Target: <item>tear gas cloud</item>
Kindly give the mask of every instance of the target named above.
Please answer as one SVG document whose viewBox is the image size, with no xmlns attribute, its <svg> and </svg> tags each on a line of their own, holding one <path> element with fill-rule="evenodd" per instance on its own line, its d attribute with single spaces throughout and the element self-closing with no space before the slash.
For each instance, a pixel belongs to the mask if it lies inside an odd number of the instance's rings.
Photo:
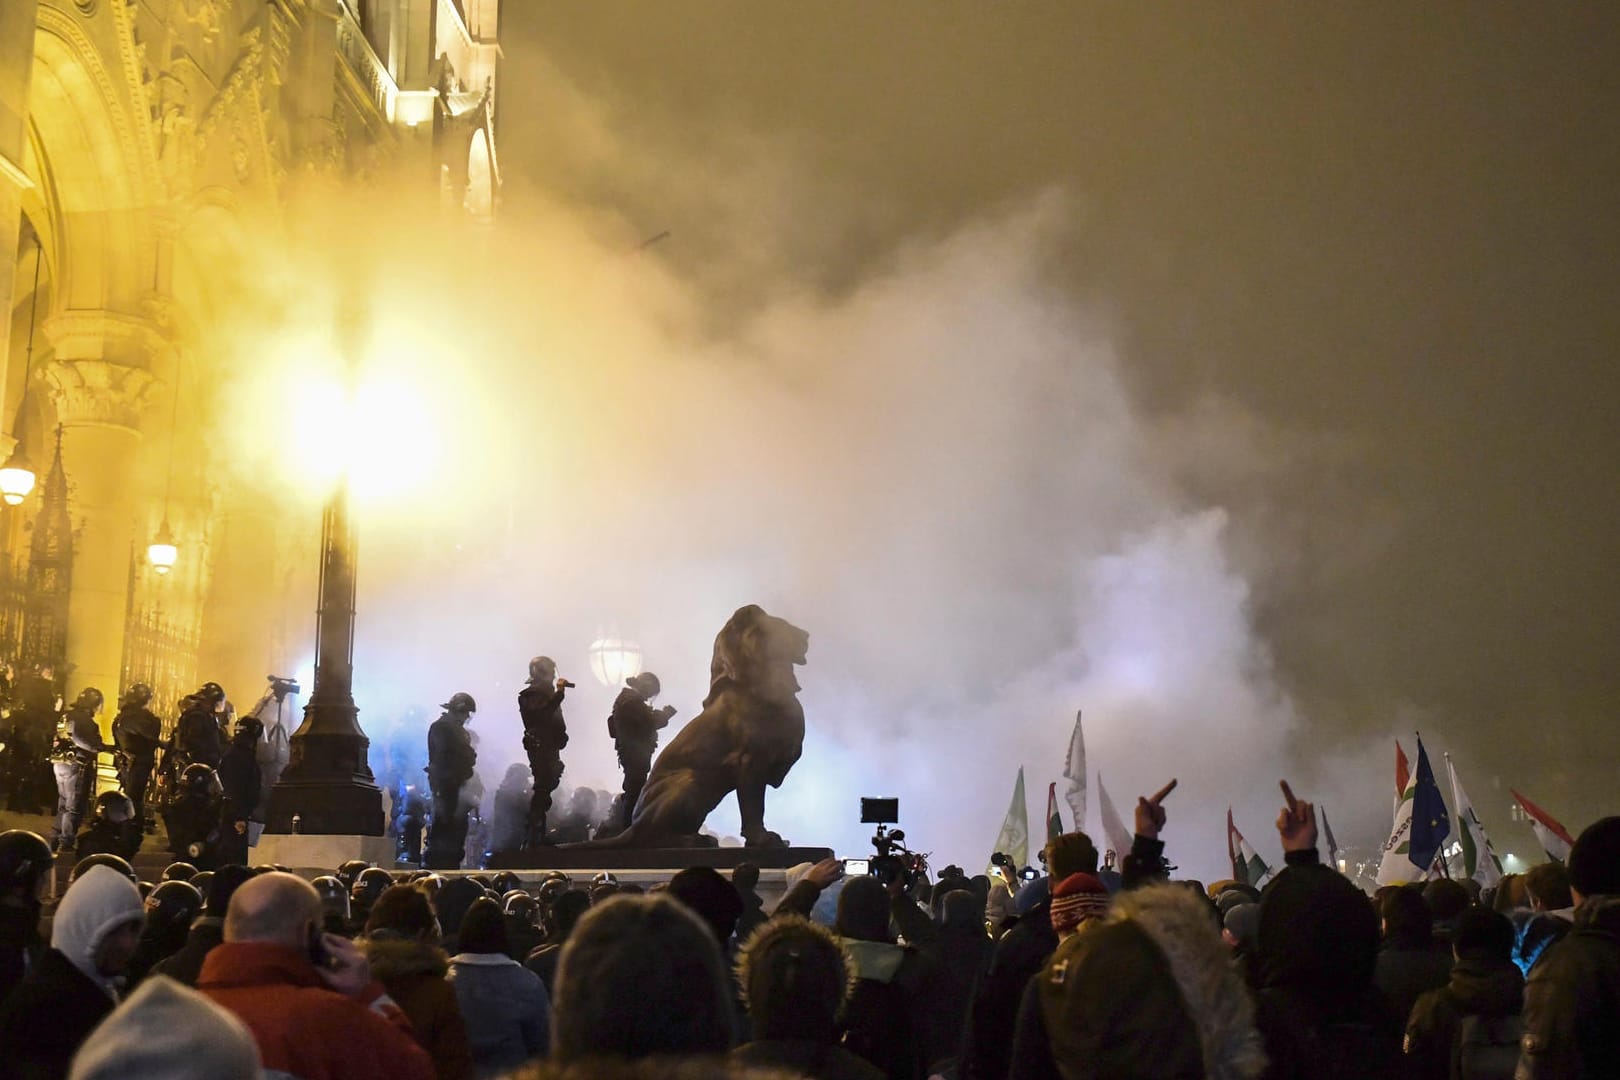
<svg viewBox="0 0 1620 1080">
<path fill-rule="evenodd" d="M 613 691 L 590 678 L 587 647 L 609 630 L 638 641 L 678 713 L 667 738 L 700 708 L 714 634 L 736 607 L 755 602 L 811 632 L 809 663 L 800 673 L 808 731 L 803 760 L 767 802 L 767 823 L 793 841 L 858 854 L 868 847 L 858 796 L 899 795 L 904 828 L 918 848 L 977 872 L 987 862 L 1020 765 L 1025 766 L 1036 848 L 1047 782 L 1058 781 L 1076 708 L 1085 708 L 1089 755 L 1128 824 L 1136 796 L 1180 777 L 1170 808 L 1170 854 L 1186 874 L 1225 877 L 1225 805 L 1264 853 L 1295 714 L 1254 628 L 1250 584 L 1235 555 L 1228 509 L 1181 483 L 1188 426 L 1132 403 L 1104 322 L 1047 284 L 1053 251 L 1072 236 L 1073 202 L 1051 192 L 945 235 L 918 239 L 848 285 L 832 291 L 751 250 L 737 258 L 772 272 L 751 282 L 749 298 L 681 276 L 653 250 L 635 255 L 626 225 L 532 190 L 511 210 L 519 178 L 508 176 L 508 211 L 492 229 L 456 229 L 372 190 L 311 198 L 299 232 L 245 238 L 233 318 L 217 327 L 218 344 L 240 358 L 215 410 L 215 451 L 301 509 L 313 564 L 318 467 L 323 425 L 295 419 L 342 353 L 358 356 L 358 381 L 384 403 L 346 448 L 389 482 L 368 486 L 355 460 L 361 559 L 356 692 L 378 766 L 392 745 L 421 756 L 437 704 L 459 689 L 479 699 L 480 775 L 489 792 L 521 752 L 515 701 L 531 655 L 549 653 L 572 680 L 564 785 L 618 789 L 618 770 L 604 723 Z M 1242 454 L 1258 421 L 1222 406 L 1197 421 L 1199 455 Z M 269 393 L 287 394 L 295 431 L 253 422 Z M 341 348 L 344 297 L 358 295 L 366 317 Z M 729 800 L 709 820 L 717 833 L 738 832 Z M 1102 836 L 1093 793 L 1090 832 Z"/>
</svg>

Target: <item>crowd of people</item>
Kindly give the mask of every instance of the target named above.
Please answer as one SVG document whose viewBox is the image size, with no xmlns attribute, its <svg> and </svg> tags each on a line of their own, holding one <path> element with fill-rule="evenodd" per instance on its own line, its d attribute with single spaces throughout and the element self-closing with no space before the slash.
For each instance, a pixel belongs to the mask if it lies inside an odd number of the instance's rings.
<svg viewBox="0 0 1620 1080">
<path fill-rule="evenodd" d="M 311 881 L 276 867 L 171 865 L 151 884 L 113 853 L 80 860 L 55 904 L 49 904 L 56 856 L 46 839 L 19 829 L 0 834 L 0 1078 L 155 1077 L 431 1078 L 728 1076 L 995 1080 L 1049 1078 L 1589 1078 L 1620 1071 L 1620 816 L 1599 821 L 1579 836 L 1566 865 L 1549 863 L 1480 896 L 1453 880 L 1389 888 L 1370 898 L 1318 858 L 1315 807 L 1288 791 L 1276 825 L 1287 865 L 1263 888 L 1170 880 L 1162 836 L 1170 786 L 1136 804 L 1134 847 L 1111 874 L 1084 832 L 1054 837 L 1042 853 L 1049 874 L 1021 886 L 948 868 L 937 881 L 849 877 L 835 859 L 794 869 L 785 896 L 767 913 L 753 866 L 732 874 L 691 866 L 649 891 L 601 873 L 587 883 L 553 870 L 526 885 L 515 873 L 446 875 L 349 863 Z"/>
</svg>

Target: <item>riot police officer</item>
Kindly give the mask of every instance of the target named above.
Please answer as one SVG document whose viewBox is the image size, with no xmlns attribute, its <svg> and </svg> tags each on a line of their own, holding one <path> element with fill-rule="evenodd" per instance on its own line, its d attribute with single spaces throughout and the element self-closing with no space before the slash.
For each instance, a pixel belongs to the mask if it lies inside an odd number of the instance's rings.
<svg viewBox="0 0 1620 1080">
<path fill-rule="evenodd" d="M 174 744 L 189 763 L 200 763 L 212 769 L 218 767 L 223 757 L 225 736 L 216 713 L 226 700 L 224 690 L 218 683 L 208 682 L 188 699 L 176 726 Z"/>
<path fill-rule="evenodd" d="M 119 752 L 119 773 L 120 785 L 132 804 L 136 822 L 144 822 L 146 793 L 155 764 L 157 750 L 168 748 L 161 736 L 161 720 L 149 707 L 153 694 L 152 687 L 143 683 L 136 683 L 129 688 L 112 723 L 113 738 Z"/>
<path fill-rule="evenodd" d="M 135 815 L 132 800 L 121 791 L 106 791 L 97 796 L 92 823 L 77 838 L 75 859 L 82 860 L 96 854 L 114 854 L 126 860 L 132 860 L 144 840 L 142 822 Z"/>
<path fill-rule="evenodd" d="M 562 707 L 566 691 L 575 685 L 557 675 L 555 661 L 541 655 L 530 661 L 527 685 L 518 695 L 518 705 L 524 729 L 523 742 L 533 779 L 524 846 L 531 847 L 544 843 L 546 832 L 546 817 L 552 805 L 553 794 L 559 785 L 564 769 L 560 755 L 568 740 Z"/>
<path fill-rule="evenodd" d="M 96 758 L 99 753 L 113 751 L 115 747 L 103 741 L 97 718 L 105 702 L 100 689 L 85 688 L 65 714 L 55 748 L 51 756 L 58 790 L 57 831 L 54 841 L 57 851 L 66 849 L 75 843 L 79 826 L 86 811 L 95 779 Z"/>
<path fill-rule="evenodd" d="M 220 857 L 223 839 L 223 789 L 216 771 L 203 763 L 187 765 L 179 780 L 177 798 L 162 812 L 170 841 L 170 849 L 178 859 L 188 862 L 199 869 L 216 869 L 226 861 Z"/>
<path fill-rule="evenodd" d="M 624 776 L 623 789 L 614 807 L 613 822 L 620 831 L 629 826 L 636 803 L 648 777 L 658 740 L 658 731 L 666 727 L 676 710 L 671 705 L 655 711 L 649 703 L 660 694 L 661 684 L 652 672 L 644 672 L 631 678 L 615 700 L 608 721 L 609 734 L 613 739 Z"/>
<path fill-rule="evenodd" d="M 457 692 L 442 706 L 444 714 L 430 726 L 428 740 L 429 759 L 426 770 L 432 795 L 433 813 L 425 863 L 430 869 L 457 869 L 463 860 L 466 841 L 468 807 L 462 805 L 462 788 L 473 777 L 477 754 L 466 727 L 477 707 L 473 698 L 465 692 Z"/>
</svg>

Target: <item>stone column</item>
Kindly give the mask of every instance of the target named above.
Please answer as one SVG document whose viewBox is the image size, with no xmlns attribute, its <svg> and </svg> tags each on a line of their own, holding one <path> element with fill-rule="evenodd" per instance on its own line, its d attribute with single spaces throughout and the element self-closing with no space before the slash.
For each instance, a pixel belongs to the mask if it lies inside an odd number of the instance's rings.
<svg viewBox="0 0 1620 1080">
<path fill-rule="evenodd" d="M 9 318 L 15 294 L 14 274 L 21 217 L 21 195 L 33 184 L 22 170 L 29 91 L 33 70 L 36 0 L 5 0 L 0 3 L 0 317 L 0 387 L 7 386 L 6 369 L 10 355 Z M 1 428 L 9 435 L 12 413 L 7 408 Z M 11 442 L 8 436 L 3 449 L 9 453 Z"/>
<path fill-rule="evenodd" d="M 57 358 L 43 372 L 63 434 L 63 463 L 69 483 L 69 506 L 75 530 L 67 651 L 72 670 L 68 684 L 69 698 L 88 685 L 98 687 L 112 702 L 119 688 L 128 600 L 129 568 L 135 533 L 136 456 L 140 443 L 139 420 L 156 380 L 145 369 L 118 360 L 142 357 L 151 331 L 141 320 L 109 313 L 66 312 L 46 324 Z"/>
</svg>

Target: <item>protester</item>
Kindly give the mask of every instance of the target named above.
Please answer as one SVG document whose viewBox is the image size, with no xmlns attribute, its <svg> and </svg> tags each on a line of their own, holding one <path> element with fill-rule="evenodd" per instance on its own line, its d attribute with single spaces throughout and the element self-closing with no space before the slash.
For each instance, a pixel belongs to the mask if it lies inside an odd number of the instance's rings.
<svg viewBox="0 0 1620 1080">
<path fill-rule="evenodd" d="M 563 947 L 581 918 L 590 908 L 590 895 L 580 890 L 566 890 L 557 897 L 551 909 L 548 922 L 550 929 L 543 943 L 530 953 L 525 962 L 526 967 L 540 977 L 548 993 L 554 1000 L 556 974 Z"/>
<path fill-rule="evenodd" d="M 0 1003 L 4 1000 L 37 960 L 44 947 L 39 932 L 42 901 L 49 884 L 54 860 L 50 845 L 41 836 L 25 830 L 0 831 Z"/>
<path fill-rule="evenodd" d="M 319 933 L 321 906 L 313 886 L 292 874 L 273 872 L 256 876 L 236 889 L 227 909 L 223 943 L 207 954 L 197 987 L 212 1000 L 237 1015 L 253 1033 L 265 1068 L 307 1080 L 428 1080 L 434 1076 L 432 1061 L 410 1033 L 408 1022 L 374 979 L 361 948 L 343 938 Z"/>
<path fill-rule="evenodd" d="M 1454 922 L 1453 945 L 1455 960 L 1447 987 L 1425 993 L 1416 1003 L 1407 1024 L 1404 1048 L 1411 1080 L 1452 1080 L 1453 1076 L 1473 1080 L 1488 1076 L 1511 1078 L 1518 1058 L 1524 981 L 1512 958 L 1514 930 L 1506 916 L 1476 905 L 1465 910 Z"/>
<path fill-rule="evenodd" d="M 1472 898 L 1463 884 L 1448 878 L 1439 878 L 1422 886 L 1422 895 L 1425 905 L 1429 909 L 1433 923 L 1433 933 L 1437 946 L 1449 951 L 1452 947 L 1457 922 L 1472 902 Z"/>
<path fill-rule="evenodd" d="M 1433 916 L 1418 886 L 1404 885 L 1383 890 L 1379 905 L 1383 940 L 1376 959 L 1375 982 L 1403 1025 L 1419 997 L 1448 983 L 1452 963 L 1450 944 L 1436 940 L 1433 927 Z"/>
<path fill-rule="evenodd" d="M 874 1065 L 841 1046 L 840 1017 L 849 998 L 851 975 L 843 948 L 828 931 L 795 914 L 769 921 L 747 939 L 738 954 L 737 971 L 748 1019 L 750 1039 L 731 1053 L 732 1060 L 761 1068 L 778 1069 L 790 1075 L 815 1077 L 819 1080 L 878 1080 L 885 1075 Z"/>
<path fill-rule="evenodd" d="M 450 960 L 449 981 L 462 1014 L 476 1076 L 493 1077 L 545 1054 L 549 1046 L 550 1004 L 540 978 L 511 958 L 504 916 L 494 900 L 480 899 L 470 906 L 461 925 L 460 951 Z"/>
<path fill-rule="evenodd" d="M 424 894 L 404 884 L 387 888 L 372 907 L 361 944 L 373 974 L 409 1020 L 415 1037 L 433 1060 L 439 1080 L 462 1080 L 473 1075 L 473 1059 L 457 994 L 448 982 L 449 958 L 439 944 L 439 927 L 431 905 Z"/>
<path fill-rule="evenodd" d="M 66 1077 L 74 1054 L 92 1030 L 114 1009 L 119 997 L 120 978 L 134 953 L 143 919 L 141 896 L 133 883 L 107 866 L 91 866 L 69 886 L 53 917 L 51 944 L 0 1006 L 0 1080 L 49 1080 Z"/>
<path fill-rule="evenodd" d="M 160 884 L 144 899 L 145 921 L 135 953 L 126 972 L 127 985 L 136 986 L 157 964 L 178 952 L 186 944 L 190 927 L 204 907 L 203 896 L 188 881 L 167 881 Z"/>
<path fill-rule="evenodd" d="M 252 876 L 252 872 L 241 865 L 226 865 L 215 871 L 206 883 L 205 904 L 201 915 L 192 921 L 185 942 L 178 951 L 157 963 L 152 969 L 154 973 L 167 976 L 189 987 L 194 987 L 207 954 L 222 942 L 225 917 L 230 899 L 238 887 Z"/>
<path fill-rule="evenodd" d="M 668 1055 L 720 1054 L 729 1050 L 733 1031 L 727 973 L 711 930 L 675 899 L 661 895 L 613 897 L 583 916 L 563 951 L 558 972 L 552 1024 L 552 1057 L 563 1065 L 599 1057 L 640 1058 Z"/>
<path fill-rule="evenodd" d="M 260 1080 L 264 1075 L 253 1036 L 239 1019 L 200 994 L 167 977 L 150 977 L 95 1029 L 73 1060 L 69 1080 Z"/>
<path fill-rule="evenodd" d="M 1523 1080 L 1558 1080 L 1612 1076 L 1620 1057 L 1620 817 L 1607 817 L 1588 827 L 1577 839 L 1568 859 L 1571 894 L 1575 904 L 1573 930 L 1533 969 L 1526 987 L 1522 1052 L 1518 1075 Z"/>
<path fill-rule="evenodd" d="M 1564 865 L 1555 861 L 1535 866 L 1522 877 L 1524 900 L 1529 909 L 1518 925 L 1515 946 L 1515 961 L 1527 977 L 1550 947 L 1567 935 L 1573 927 L 1574 907 L 1568 871 Z"/>
<path fill-rule="evenodd" d="M 736 927 L 736 940 L 740 943 L 747 941 L 767 920 L 763 900 L 757 891 L 760 874 L 759 866 L 745 862 L 737 865 L 732 874 L 731 883 L 743 905 Z"/>
</svg>

